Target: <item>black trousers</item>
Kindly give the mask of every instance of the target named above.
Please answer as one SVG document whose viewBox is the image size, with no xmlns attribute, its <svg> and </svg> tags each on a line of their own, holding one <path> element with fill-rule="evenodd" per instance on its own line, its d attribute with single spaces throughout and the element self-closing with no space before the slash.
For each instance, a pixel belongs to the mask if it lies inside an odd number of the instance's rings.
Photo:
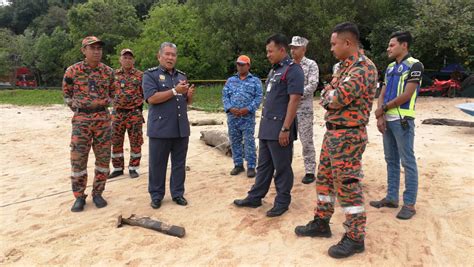
<svg viewBox="0 0 474 267">
<path fill-rule="evenodd" d="M 248 198 L 255 200 L 264 198 L 268 191 L 271 183 L 274 172 L 275 172 L 275 177 L 274 181 L 277 193 L 277 196 L 275 197 L 274 206 L 281 207 L 288 207 L 291 202 L 291 190 L 293 186 L 294 177 L 291 165 L 292 164 L 293 148 L 293 142 L 291 141 L 287 147 L 281 147 L 278 141 L 270 140 L 259 140 L 259 153 L 256 180 L 248 194 Z"/>
<path fill-rule="evenodd" d="M 170 188 L 172 197 L 182 197 L 185 190 L 184 185 L 186 172 L 185 171 L 187 150 L 188 150 L 189 137 L 182 138 L 149 138 L 149 184 L 148 189 L 152 200 L 162 200 L 165 194 L 166 170 L 167 172 L 168 159 L 171 154 L 171 165 Z"/>
</svg>

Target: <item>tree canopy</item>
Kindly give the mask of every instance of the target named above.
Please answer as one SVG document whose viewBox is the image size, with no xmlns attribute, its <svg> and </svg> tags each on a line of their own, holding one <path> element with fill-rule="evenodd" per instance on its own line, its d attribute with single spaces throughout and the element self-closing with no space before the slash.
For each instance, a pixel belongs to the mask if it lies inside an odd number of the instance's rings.
<svg viewBox="0 0 474 267">
<path fill-rule="evenodd" d="M 87 35 L 96 35 L 106 43 L 104 50 L 104 63 L 118 68 L 118 53 L 122 48 L 129 47 L 135 51 L 137 68 L 144 69 L 157 65 L 156 54 L 162 42 L 169 41 L 178 44 L 178 68 L 188 73 L 190 79 L 224 79 L 235 71 L 234 61 L 239 54 L 248 54 L 252 59 L 252 72 L 264 78 L 269 68 L 265 50 L 265 39 L 273 33 L 280 32 L 288 36 L 298 35 L 306 37 L 310 41 L 307 51 L 307 56 L 317 61 L 323 76 L 331 71 L 331 67 L 336 61 L 330 51 L 329 37 L 335 24 L 347 21 L 355 22 L 360 28 L 362 46 L 380 69 L 385 69 L 389 61 L 386 54 L 389 35 L 396 30 L 410 30 L 415 39 L 411 50 L 412 54 L 423 62 L 427 69 L 441 69 L 445 63 L 462 63 L 466 69 L 472 70 L 474 66 L 474 6 L 473 0 L 318 0 L 282 1 L 264 0 L 91 0 L 10 0 L 8 5 L 0 6 L 0 76 L 5 76 L 16 67 L 26 66 L 34 70 L 42 85 L 59 85 L 65 67 L 82 59 L 79 42 Z"/>
</svg>

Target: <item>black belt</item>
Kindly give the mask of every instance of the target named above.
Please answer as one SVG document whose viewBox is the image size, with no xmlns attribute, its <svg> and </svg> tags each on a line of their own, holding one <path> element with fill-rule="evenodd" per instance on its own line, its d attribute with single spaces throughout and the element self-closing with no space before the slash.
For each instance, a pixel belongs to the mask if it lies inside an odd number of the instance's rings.
<svg viewBox="0 0 474 267">
<path fill-rule="evenodd" d="M 333 130 L 350 129 L 362 128 L 365 126 L 363 125 L 353 126 L 349 126 L 339 125 L 328 122 L 326 122 L 326 126 L 327 130 Z"/>
<path fill-rule="evenodd" d="M 121 113 L 125 113 L 133 111 L 140 111 L 140 112 L 142 111 L 142 107 L 140 105 L 139 107 L 131 108 L 132 109 L 119 108 L 115 108 L 115 111 Z"/>
<path fill-rule="evenodd" d="M 100 107 L 92 109 L 84 108 L 78 108 L 77 107 L 76 112 L 82 113 L 86 113 L 88 114 L 101 112 L 106 111 L 106 107 Z"/>
</svg>

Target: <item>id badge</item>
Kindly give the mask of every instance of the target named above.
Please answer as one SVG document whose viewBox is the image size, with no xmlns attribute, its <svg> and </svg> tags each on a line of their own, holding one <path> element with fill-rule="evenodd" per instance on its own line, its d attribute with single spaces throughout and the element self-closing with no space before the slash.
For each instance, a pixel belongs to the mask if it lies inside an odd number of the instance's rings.
<svg viewBox="0 0 474 267">
<path fill-rule="evenodd" d="M 97 92 L 96 85 L 96 84 L 95 80 L 89 80 L 88 83 L 89 91 L 95 93 Z"/>
</svg>

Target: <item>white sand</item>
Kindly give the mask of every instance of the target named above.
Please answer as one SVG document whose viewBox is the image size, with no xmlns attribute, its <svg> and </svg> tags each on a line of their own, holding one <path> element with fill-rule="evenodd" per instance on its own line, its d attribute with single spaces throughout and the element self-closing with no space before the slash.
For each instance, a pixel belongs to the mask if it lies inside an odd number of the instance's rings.
<svg viewBox="0 0 474 267">
<path fill-rule="evenodd" d="M 226 266 L 247 265 L 270 266 L 276 265 L 321 266 L 332 265 L 415 266 L 433 266 L 473 265 L 474 191 L 474 128 L 421 125 L 422 119 L 440 117 L 473 121 L 472 117 L 455 108 L 455 104 L 474 101 L 470 99 L 421 98 L 417 104 L 416 135 L 415 148 L 419 169 L 419 190 L 416 216 L 408 222 L 395 219 L 397 210 L 389 209 L 378 210 L 366 205 L 368 221 L 365 252 L 344 260 L 334 260 L 327 255 L 327 248 L 341 239 L 344 217 L 338 205 L 332 220 L 333 238 L 324 239 L 295 237 L 294 227 L 312 220 L 316 196 L 314 184 L 304 185 L 300 181 L 304 171 L 299 140 L 295 143 L 293 200 L 288 212 L 279 218 L 267 218 L 264 213 L 271 208 L 275 194 L 273 185 L 261 208 L 253 209 L 239 209 L 232 205 L 233 199 L 244 197 L 254 181 L 243 175 L 236 177 L 228 175 L 233 161 L 199 141 L 200 131 L 206 129 L 226 129 L 226 125 L 192 127 L 187 165 L 192 169 L 187 173 L 186 195 L 190 205 L 182 207 L 171 201 L 168 189 L 161 208 L 155 211 L 149 206 L 148 183 L 148 143 L 145 138 L 140 179 L 133 180 L 128 178 L 112 180 L 107 184 L 104 194 L 110 205 L 103 209 L 97 209 L 89 197 L 84 213 L 69 212 L 73 201 L 70 183 L 69 145 L 71 112 L 63 106 L 35 108 L 1 105 L 0 154 L 0 207 L 0 265 L 95 265 Z M 381 135 L 377 131 L 373 118 L 369 126 L 369 143 L 364 156 L 365 190 L 366 202 L 382 198 L 386 190 L 386 166 L 384 160 Z M 184 226 L 188 235 L 180 239 L 142 228 L 128 226 L 115 228 L 117 215 L 132 213 L 154 217 L 168 223 Z M 318 157 L 323 133 L 323 110 L 315 104 L 315 141 Z M 189 119 L 210 118 L 225 120 L 225 115 L 191 111 Z M 89 161 L 89 175 L 93 173 L 94 158 L 92 152 Z M 130 152 L 126 148 L 126 162 Z"/>
</svg>

